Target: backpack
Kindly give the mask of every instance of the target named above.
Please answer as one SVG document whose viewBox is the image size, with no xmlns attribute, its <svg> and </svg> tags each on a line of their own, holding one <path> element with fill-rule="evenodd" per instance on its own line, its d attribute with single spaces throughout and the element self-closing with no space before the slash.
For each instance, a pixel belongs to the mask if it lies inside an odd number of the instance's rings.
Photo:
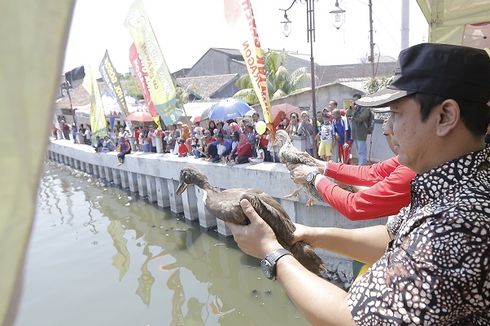
<svg viewBox="0 0 490 326">
<path fill-rule="evenodd" d="M 368 108 L 369 112 L 369 115 L 367 121 L 366 119 L 367 128 L 367 132 L 368 134 L 372 134 L 374 129 L 375 119 L 374 113 L 373 113 L 371 109 Z"/>
</svg>

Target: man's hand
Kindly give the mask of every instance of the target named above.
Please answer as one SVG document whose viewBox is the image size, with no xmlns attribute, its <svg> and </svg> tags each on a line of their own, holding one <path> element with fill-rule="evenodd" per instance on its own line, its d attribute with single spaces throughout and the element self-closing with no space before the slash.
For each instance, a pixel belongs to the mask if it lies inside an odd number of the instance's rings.
<svg viewBox="0 0 490 326">
<path fill-rule="evenodd" d="M 294 231 L 293 236 L 293 243 L 295 243 L 299 241 L 304 241 L 314 248 L 318 247 L 316 243 L 315 242 L 315 228 L 313 227 L 306 226 L 302 224 L 295 223 L 296 230 Z"/>
<path fill-rule="evenodd" d="M 231 223 L 226 223 L 233 234 L 235 240 L 242 251 L 257 258 L 262 259 L 273 251 L 282 247 L 277 240 L 273 231 L 270 227 L 256 212 L 248 200 L 242 199 L 240 204 L 244 212 L 250 221 L 250 225 L 239 225 Z"/>
<path fill-rule="evenodd" d="M 311 172 L 318 172 L 318 168 L 302 164 L 298 164 L 289 166 L 287 167 L 290 171 L 291 177 L 296 184 L 305 184 L 307 183 L 306 179 L 306 175 Z"/>
</svg>

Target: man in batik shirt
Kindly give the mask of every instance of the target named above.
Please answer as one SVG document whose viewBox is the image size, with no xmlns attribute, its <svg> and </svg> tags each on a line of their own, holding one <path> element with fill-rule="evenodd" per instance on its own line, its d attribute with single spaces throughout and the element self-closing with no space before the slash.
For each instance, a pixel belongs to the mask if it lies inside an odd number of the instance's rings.
<svg viewBox="0 0 490 326">
<path fill-rule="evenodd" d="M 247 226 L 229 225 L 240 248 L 247 253 L 263 260 L 262 266 L 268 277 L 277 279 L 295 304 L 312 324 L 339 325 L 490 325 L 490 148 L 484 146 L 484 137 L 490 118 L 490 58 L 484 50 L 444 44 L 420 44 L 400 52 L 394 80 L 384 90 L 357 100 L 359 105 L 367 107 L 390 106 L 393 138 L 400 162 L 418 174 L 411 183 L 411 203 L 398 214 L 388 225 L 349 230 L 334 228 L 319 228 L 297 225 L 295 240 L 304 240 L 314 247 L 327 249 L 373 265 L 349 291 L 345 292 L 308 271 L 279 244 L 269 226 L 260 218 L 247 201 L 241 201 L 242 206 L 250 221 Z M 307 174 L 304 168 L 292 171 L 293 179 L 316 184 L 325 177 L 314 166 Z"/>
</svg>

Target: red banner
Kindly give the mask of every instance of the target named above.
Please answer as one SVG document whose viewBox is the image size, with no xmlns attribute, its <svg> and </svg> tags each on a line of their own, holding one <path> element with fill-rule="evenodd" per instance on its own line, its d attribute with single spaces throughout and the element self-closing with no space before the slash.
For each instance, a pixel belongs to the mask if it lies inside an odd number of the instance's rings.
<svg viewBox="0 0 490 326">
<path fill-rule="evenodd" d="M 129 52 L 129 58 L 140 89 L 142 93 L 148 108 L 150 114 L 154 117 L 158 117 L 158 113 L 152 100 L 149 91 L 147 82 L 148 74 L 146 70 L 143 66 L 134 43 L 132 43 Z"/>
</svg>

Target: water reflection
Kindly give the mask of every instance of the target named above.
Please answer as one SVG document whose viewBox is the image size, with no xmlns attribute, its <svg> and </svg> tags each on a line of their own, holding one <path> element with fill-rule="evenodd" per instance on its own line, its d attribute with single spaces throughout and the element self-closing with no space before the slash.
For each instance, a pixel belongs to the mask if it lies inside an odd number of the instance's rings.
<svg viewBox="0 0 490 326">
<path fill-rule="evenodd" d="M 257 260 L 242 254 L 231 239 L 222 238 L 214 231 L 204 232 L 200 227 L 155 206 L 131 196 L 117 188 L 107 186 L 89 176 L 66 167 L 57 167 L 55 163 L 48 163 L 50 170 L 43 179 L 40 191 L 40 209 L 48 214 L 47 206 L 55 205 L 57 212 L 56 216 L 43 216 L 46 220 L 56 218 L 63 224 L 63 213 L 67 212 L 74 225 L 64 225 L 62 230 L 51 228 L 42 229 L 42 241 L 61 241 L 58 239 L 48 240 L 48 231 L 60 236 L 70 252 L 58 257 L 60 264 L 57 269 L 69 270 L 70 278 L 79 279 L 81 293 L 87 292 L 81 302 L 64 308 L 76 315 L 96 298 L 105 297 L 106 302 L 111 302 L 111 306 L 93 306 L 75 325 L 101 324 L 92 320 L 93 316 L 108 314 L 113 305 L 118 312 L 110 315 L 111 323 L 125 325 L 139 324 L 158 325 L 241 325 L 264 324 L 299 325 L 306 324 L 277 283 L 263 279 Z M 87 270 L 68 269 L 64 264 L 68 263 L 76 250 L 78 266 L 87 266 Z M 29 311 L 33 309 L 28 299 L 18 325 L 28 325 Z M 53 296 L 59 298 L 65 287 L 60 281 L 52 287 Z M 42 295 L 27 284 L 27 298 Z M 26 274 L 36 282 L 46 282 L 46 274 L 43 279 L 33 272 Z M 48 313 L 52 306 L 45 305 L 46 318 L 56 318 Z M 50 177 L 57 172 L 61 183 Z M 88 289 L 84 284 L 93 284 L 93 290 Z M 58 324 L 51 320 L 40 324 Z M 116 273 L 107 272 L 106 264 Z M 69 238 L 69 234 L 75 234 L 74 239 Z M 133 300 L 138 297 L 139 305 Z M 96 247 L 88 244 L 99 243 Z M 49 301 L 44 294 L 43 300 Z M 32 269 L 39 270 L 39 265 Z M 56 311 L 63 311 L 61 306 Z"/>
</svg>

